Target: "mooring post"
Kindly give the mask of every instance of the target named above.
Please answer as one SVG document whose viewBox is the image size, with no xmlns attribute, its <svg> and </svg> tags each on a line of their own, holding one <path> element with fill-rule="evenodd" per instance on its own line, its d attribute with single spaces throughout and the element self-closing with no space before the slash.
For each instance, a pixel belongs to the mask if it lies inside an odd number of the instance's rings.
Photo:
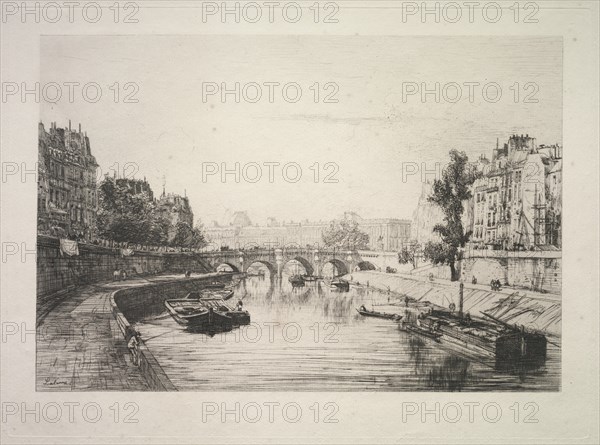
<svg viewBox="0 0 600 445">
<path fill-rule="evenodd" d="M 459 287 L 459 309 L 458 314 L 461 319 L 463 318 L 463 298 L 464 288 L 464 284 L 461 280 Z"/>
</svg>

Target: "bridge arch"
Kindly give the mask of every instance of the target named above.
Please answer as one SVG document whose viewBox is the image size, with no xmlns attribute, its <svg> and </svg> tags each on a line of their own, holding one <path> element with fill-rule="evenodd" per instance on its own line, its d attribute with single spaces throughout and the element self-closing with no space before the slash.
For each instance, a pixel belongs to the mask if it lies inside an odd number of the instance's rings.
<svg viewBox="0 0 600 445">
<path fill-rule="evenodd" d="M 310 262 L 306 259 L 300 256 L 297 256 L 292 258 L 292 257 L 288 258 L 286 262 L 284 263 L 284 267 L 291 261 L 296 261 L 302 265 L 306 271 L 307 275 L 313 275 L 314 271 L 314 268 Z"/>
<path fill-rule="evenodd" d="M 260 260 L 256 259 L 257 260 L 249 260 L 248 268 L 246 268 L 246 270 L 252 266 L 258 264 L 264 265 L 268 270 L 270 275 L 270 276 L 274 276 L 276 272 L 276 268 L 273 264 L 269 262 L 264 260 Z"/>
<path fill-rule="evenodd" d="M 507 282 L 507 268 L 500 259 L 479 258 L 471 258 L 463 261 L 462 270 L 464 281 L 471 282 L 474 276 L 479 284 L 489 284 L 492 279 L 500 279 L 501 283 L 503 284 Z"/>
<path fill-rule="evenodd" d="M 357 266 L 361 271 L 368 270 L 376 270 L 376 266 L 370 262 L 368 261 L 362 261 L 358 263 Z"/>
<path fill-rule="evenodd" d="M 323 269 L 327 264 L 332 264 L 333 266 L 337 271 L 337 275 L 344 275 L 349 273 L 349 269 L 347 265 L 341 260 L 339 259 L 333 258 L 328 260 L 324 261 L 323 265 Z"/>
</svg>

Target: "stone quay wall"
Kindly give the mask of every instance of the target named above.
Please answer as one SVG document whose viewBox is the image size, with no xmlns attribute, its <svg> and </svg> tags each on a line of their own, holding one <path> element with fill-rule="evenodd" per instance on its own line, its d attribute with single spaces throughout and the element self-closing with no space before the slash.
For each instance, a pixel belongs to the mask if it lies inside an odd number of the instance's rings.
<svg viewBox="0 0 600 445">
<path fill-rule="evenodd" d="M 110 299 L 112 313 L 127 343 L 135 335 L 135 331 L 131 324 L 144 318 L 158 315 L 164 311 L 163 303 L 167 299 L 183 298 L 189 292 L 198 290 L 206 280 L 227 282 L 231 281 L 231 274 L 208 274 L 198 278 L 181 279 L 160 283 L 152 283 L 147 285 L 121 289 L 114 292 Z M 139 339 L 138 350 L 138 365 L 150 388 L 155 391 L 173 391 L 177 390 L 151 352 L 140 337 Z"/>
<path fill-rule="evenodd" d="M 120 249 L 81 243 L 78 245 L 79 255 L 69 256 L 61 253 L 59 239 L 51 237 L 37 236 L 37 298 L 42 299 L 72 289 L 78 286 L 113 280 L 113 271 L 123 269 L 127 271 L 128 275 L 138 275 L 168 272 L 182 272 L 186 269 L 196 273 L 205 273 L 209 271 L 206 265 L 193 254 L 180 252 L 164 252 L 134 251 L 132 256 L 123 256 Z"/>
</svg>

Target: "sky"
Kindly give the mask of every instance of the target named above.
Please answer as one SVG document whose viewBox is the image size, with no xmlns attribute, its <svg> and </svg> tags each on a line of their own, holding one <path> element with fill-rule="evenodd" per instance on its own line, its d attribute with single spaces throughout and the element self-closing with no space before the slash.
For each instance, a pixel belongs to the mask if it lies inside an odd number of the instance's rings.
<svg viewBox="0 0 600 445">
<path fill-rule="evenodd" d="M 465 150 L 470 159 L 492 152 L 498 138 L 501 145 L 512 133 L 533 135 L 542 144 L 562 143 L 562 40 L 556 37 L 290 36 L 170 36 L 42 36 L 40 84 L 59 83 L 63 96 L 54 103 L 41 100 L 40 119 L 48 129 L 52 121 L 60 127 L 82 125 L 103 174 L 118 166 L 121 174 L 147 179 L 157 195 L 163 190 L 188 196 L 196 218 L 207 224 L 235 210 L 246 210 L 254 223 L 262 224 L 271 216 L 281 221 L 330 220 L 351 209 L 365 218 L 412 218 L 424 180 L 433 180 L 433 173 L 421 175 L 447 162 L 449 149 Z M 97 83 L 103 96 L 93 103 L 94 88 L 88 89 L 87 101 L 78 85 L 71 103 L 65 82 Z M 233 95 L 204 94 L 213 87 L 234 89 L 237 81 L 244 94 L 237 103 Z M 437 82 L 440 86 L 439 102 L 434 95 L 407 94 L 413 87 L 434 89 Z M 234 171 L 239 163 L 239 183 L 234 173 L 221 177 L 222 167 Z M 467 83 L 475 81 L 471 102 Z M 497 99 L 494 82 L 502 89 Z M 256 100 L 257 84 L 263 94 Z M 462 96 L 456 100 L 457 84 Z M 286 101 L 283 85 L 288 85 Z M 487 97 L 481 90 L 487 84 Z M 269 101 L 270 82 L 273 94 Z"/>
</svg>

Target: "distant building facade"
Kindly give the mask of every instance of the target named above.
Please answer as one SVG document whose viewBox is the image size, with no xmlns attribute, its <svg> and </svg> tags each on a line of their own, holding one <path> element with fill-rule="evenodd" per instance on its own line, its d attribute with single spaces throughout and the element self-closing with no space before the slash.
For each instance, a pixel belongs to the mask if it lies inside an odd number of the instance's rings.
<svg viewBox="0 0 600 445">
<path fill-rule="evenodd" d="M 68 128 L 57 128 L 56 123 L 52 122 L 48 132 L 41 122 L 38 126 L 38 191 L 37 195 L 38 232 L 46 234 L 91 239 L 95 234 L 97 211 L 97 162 L 91 151 L 90 141 L 86 133 L 82 132 L 80 124 L 77 132 L 71 129 L 70 120 Z"/>
<path fill-rule="evenodd" d="M 437 204 L 427 201 L 432 192 L 432 183 L 425 181 L 422 185 L 418 203 L 413 215 L 412 229 L 413 239 L 420 244 L 424 244 L 430 241 L 440 241 L 439 235 L 433 231 L 435 224 L 442 223 L 444 216 L 442 210 Z"/>
<path fill-rule="evenodd" d="M 251 246 L 265 247 L 270 246 L 274 247 L 294 244 L 303 247 L 308 246 L 323 246 L 322 233 L 330 226 L 328 221 L 277 222 L 274 218 L 268 218 L 267 224 L 261 226 L 252 224 L 246 212 L 235 212 L 227 225 L 215 223 L 205 229 L 209 241 L 217 246 L 226 246 L 232 249 Z M 407 220 L 389 218 L 375 219 L 364 219 L 353 212 L 345 212 L 344 217 L 358 222 L 359 229 L 369 234 L 369 248 L 375 250 L 398 251 L 410 238 L 411 222 Z"/>
</svg>

